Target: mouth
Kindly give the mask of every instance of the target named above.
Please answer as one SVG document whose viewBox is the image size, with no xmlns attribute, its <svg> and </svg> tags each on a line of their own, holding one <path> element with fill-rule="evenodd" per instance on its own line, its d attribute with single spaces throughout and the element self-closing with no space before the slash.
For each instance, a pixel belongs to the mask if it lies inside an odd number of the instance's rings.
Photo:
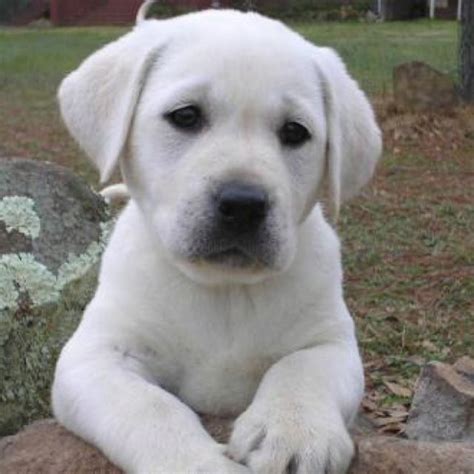
<svg viewBox="0 0 474 474">
<path fill-rule="evenodd" d="M 236 247 L 232 247 L 224 250 L 215 252 L 208 255 L 204 258 L 206 262 L 219 265 L 231 267 L 246 268 L 259 266 L 259 262 L 254 258 L 250 256 L 240 249 Z"/>
</svg>

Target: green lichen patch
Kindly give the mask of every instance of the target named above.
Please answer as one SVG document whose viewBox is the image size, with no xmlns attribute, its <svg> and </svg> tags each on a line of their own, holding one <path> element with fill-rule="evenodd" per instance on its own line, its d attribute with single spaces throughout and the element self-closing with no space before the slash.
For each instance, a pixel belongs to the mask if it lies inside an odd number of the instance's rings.
<svg viewBox="0 0 474 474">
<path fill-rule="evenodd" d="M 59 295 L 57 287 L 57 279 L 45 266 L 35 260 L 33 255 L 26 253 L 21 253 L 17 254 L 9 254 L 0 256 L 0 284 L 2 284 L 2 289 L 0 289 L 0 315 L 7 310 L 16 311 L 18 308 L 18 301 L 21 291 L 26 292 L 35 306 L 43 305 L 58 299 Z"/>
<path fill-rule="evenodd" d="M 23 196 L 6 196 L 0 200 L 0 220 L 4 222 L 8 233 L 15 230 L 30 238 L 34 239 L 39 236 L 41 228 L 40 219 L 34 208 L 34 201 L 30 198 Z"/>
<path fill-rule="evenodd" d="M 100 224 L 101 234 L 98 242 L 92 242 L 82 254 L 78 255 L 70 253 L 68 260 L 61 265 L 56 276 L 44 265 L 36 260 L 32 254 L 28 253 L 8 254 L 0 256 L 0 318 L 7 318 L 16 313 L 20 306 L 20 295 L 23 293 L 27 294 L 34 308 L 58 301 L 64 287 L 73 281 L 82 277 L 88 272 L 90 268 L 97 264 L 110 234 L 112 223 L 108 221 Z"/>
<path fill-rule="evenodd" d="M 57 278 L 57 287 L 61 289 L 70 282 L 82 277 L 87 272 L 90 267 L 98 262 L 108 240 L 112 227 L 113 223 L 111 220 L 100 224 L 101 231 L 100 240 L 97 242 L 92 242 L 88 247 L 85 252 L 79 255 L 70 254 L 68 260 L 59 267 Z"/>
</svg>

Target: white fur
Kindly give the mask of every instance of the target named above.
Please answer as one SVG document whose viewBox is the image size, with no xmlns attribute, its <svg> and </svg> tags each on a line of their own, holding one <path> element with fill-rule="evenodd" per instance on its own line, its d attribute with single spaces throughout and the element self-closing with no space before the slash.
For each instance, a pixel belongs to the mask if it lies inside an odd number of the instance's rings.
<svg viewBox="0 0 474 474">
<path fill-rule="evenodd" d="M 94 54 L 64 80 L 58 95 L 65 123 L 106 179 L 118 163 L 132 198 L 117 223 L 102 262 L 98 289 L 79 327 L 60 355 L 53 388 L 53 413 L 66 427 L 100 448 L 114 463 L 131 473 L 285 473 L 289 464 L 295 473 L 344 473 L 354 452 L 347 428 L 355 416 L 363 391 L 363 375 L 352 322 L 343 299 L 339 241 L 325 220 L 320 203 L 326 189 L 334 216 L 341 201 L 353 195 L 370 177 L 381 149 L 380 134 L 367 100 L 332 50 L 315 47 L 279 23 L 257 15 L 226 11 L 208 11 L 164 21 L 142 21 L 134 31 Z M 258 184 L 267 191 L 272 203 L 269 247 L 274 255 L 272 265 L 241 268 L 187 259 L 187 252 L 196 242 L 196 233 L 209 218 L 208 198 L 217 184 L 236 178 Z M 204 104 L 208 120 L 205 131 L 191 135 L 175 129 L 162 117 L 166 112 L 190 103 Z M 211 440 L 195 412 L 238 416 L 229 445 L 224 447 Z M 283 120 L 302 122 L 311 132 L 312 140 L 293 150 L 280 144 L 276 133 Z"/>
</svg>

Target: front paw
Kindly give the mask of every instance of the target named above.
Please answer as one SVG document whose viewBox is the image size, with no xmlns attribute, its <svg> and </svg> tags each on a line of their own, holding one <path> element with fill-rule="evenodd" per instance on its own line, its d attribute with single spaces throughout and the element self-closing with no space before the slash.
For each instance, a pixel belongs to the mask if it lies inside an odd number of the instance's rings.
<svg viewBox="0 0 474 474">
<path fill-rule="evenodd" d="M 225 453 L 226 446 L 215 443 L 212 447 L 207 446 L 193 445 L 192 443 L 182 445 L 176 444 L 174 449 L 168 453 L 168 456 L 164 455 L 162 450 L 154 453 L 147 458 L 145 456 L 141 457 L 139 465 L 129 469 L 124 470 L 134 474 L 166 474 L 170 473 L 177 474 L 252 474 L 248 467 L 238 463 L 228 457 Z"/>
<path fill-rule="evenodd" d="M 198 460 L 197 465 L 184 471 L 195 474 L 252 474 L 248 467 L 236 462 L 228 457 L 225 453 L 225 445 L 219 445 L 218 451 L 217 455 L 211 457 L 205 460 Z"/>
<path fill-rule="evenodd" d="M 354 452 L 353 443 L 341 418 L 338 414 L 331 415 L 323 411 L 311 410 L 299 410 L 294 408 L 261 410 L 251 407 L 236 420 L 228 448 L 228 455 L 238 462 L 247 465 L 254 474 L 342 474 L 347 471 Z"/>
<path fill-rule="evenodd" d="M 249 468 L 231 460 L 223 457 L 222 459 L 216 460 L 210 462 L 200 463 L 196 466 L 191 466 L 185 469 L 181 469 L 175 472 L 183 472 L 197 474 L 252 474 Z"/>
</svg>

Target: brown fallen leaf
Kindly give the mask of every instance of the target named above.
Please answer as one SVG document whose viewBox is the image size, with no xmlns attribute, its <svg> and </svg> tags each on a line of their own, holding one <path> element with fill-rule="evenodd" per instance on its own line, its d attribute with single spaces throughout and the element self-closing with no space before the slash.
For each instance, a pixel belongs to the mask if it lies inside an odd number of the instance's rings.
<svg viewBox="0 0 474 474">
<path fill-rule="evenodd" d="M 402 397 L 411 398 L 413 393 L 411 389 L 408 388 L 398 384 L 394 382 L 390 382 L 386 380 L 384 380 L 384 385 L 395 395 Z"/>
<path fill-rule="evenodd" d="M 389 433 L 393 434 L 398 435 L 402 434 L 405 430 L 405 424 L 403 423 L 391 423 L 393 424 L 388 424 L 384 426 L 377 430 L 379 434 L 380 433 Z"/>
<path fill-rule="evenodd" d="M 389 410 L 388 412 L 387 410 L 388 417 L 391 418 L 397 419 L 398 421 L 402 421 L 407 419 L 408 417 L 408 411 L 401 411 Z"/>
<path fill-rule="evenodd" d="M 366 398 L 364 398 L 364 399 L 362 402 L 362 407 L 367 411 L 373 411 L 377 410 L 378 407 L 376 403 L 373 402 L 373 401 Z"/>
<path fill-rule="evenodd" d="M 401 424 L 400 418 L 388 416 L 389 417 L 381 418 L 377 418 L 373 420 L 374 424 L 378 427 L 381 428 L 388 425 L 395 424 Z"/>
</svg>

